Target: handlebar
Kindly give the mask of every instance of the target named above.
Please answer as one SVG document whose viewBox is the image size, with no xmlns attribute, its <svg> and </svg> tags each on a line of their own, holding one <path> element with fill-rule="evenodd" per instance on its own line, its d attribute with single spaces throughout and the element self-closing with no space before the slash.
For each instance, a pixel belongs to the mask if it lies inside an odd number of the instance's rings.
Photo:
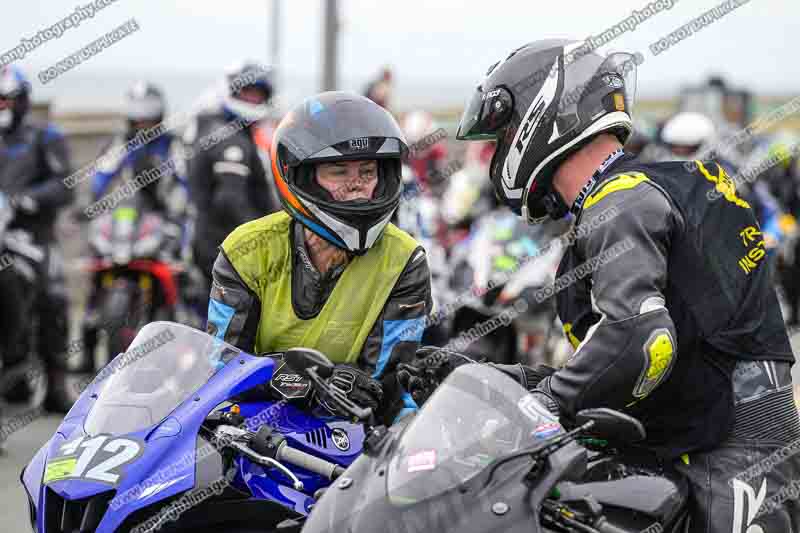
<svg viewBox="0 0 800 533">
<path fill-rule="evenodd" d="M 227 445 L 235 449 L 257 464 L 267 467 L 276 468 L 292 480 L 293 485 L 296 490 L 303 490 L 303 484 L 292 471 L 287 468 L 282 462 L 288 463 L 307 470 L 324 477 L 332 481 L 338 478 L 346 470 L 339 465 L 291 447 L 284 441 L 278 446 L 274 458 L 259 453 L 251 448 L 245 442 L 233 441 Z"/>
<path fill-rule="evenodd" d="M 542 501 L 542 524 L 548 526 L 552 524 L 574 531 L 583 531 L 589 533 L 634 533 L 639 530 L 623 529 L 611 523 L 603 516 L 598 516 L 602 509 L 595 501 L 594 504 L 595 509 L 590 509 L 589 513 L 577 512 L 554 500 L 546 500 Z"/>
<path fill-rule="evenodd" d="M 284 442 L 279 447 L 276 454 L 277 459 L 305 469 L 327 478 L 332 481 L 338 478 L 346 469 L 338 465 L 289 446 Z"/>
</svg>

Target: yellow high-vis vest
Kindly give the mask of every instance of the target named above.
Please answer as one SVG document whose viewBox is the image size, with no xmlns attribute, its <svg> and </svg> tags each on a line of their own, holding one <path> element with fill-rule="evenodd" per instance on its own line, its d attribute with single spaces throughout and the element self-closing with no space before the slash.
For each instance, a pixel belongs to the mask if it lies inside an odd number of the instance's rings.
<svg viewBox="0 0 800 533">
<path fill-rule="evenodd" d="M 382 235 L 366 254 L 351 259 L 318 315 L 308 321 L 297 317 L 292 306 L 291 293 L 292 258 L 291 253 L 291 218 L 286 212 L 278 212 L 239 226 L 223 242 L 222 249 L 242 279 L 261 301 L 261 316 L 255 344 L 256 353 L 280 351 L 295 347 L 304 347 L 320 350 L 336 363 L 355 363 L 372 328 L 414 250 L 419 246 L 413 238 L 389 222 Z"/>
</svg>

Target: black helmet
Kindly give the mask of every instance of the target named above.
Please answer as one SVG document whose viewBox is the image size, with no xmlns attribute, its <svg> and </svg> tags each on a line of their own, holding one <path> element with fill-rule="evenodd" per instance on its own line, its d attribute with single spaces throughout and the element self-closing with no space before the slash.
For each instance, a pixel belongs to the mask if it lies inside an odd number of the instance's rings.
<svg viewBox="0 0 800 533">
<path fill-rule="evenodd" d="M 161 90 L 157 86 L 145 81 L 138 81 L 125 93 L 125 115 L 127 119 L 128 127 L 128 134 L 132 137 L 136 132 L 136 123 L 144 121 L 159 123 L 163 122 L 166 111 L 166 101 Z"/>
<path fill-rule="evenodd" d="M 631 112 L 635 90 L 635 68 L 643 59 L 641 54 L 614 53 L 605 58 L 587 49 L 583 42 L 563 40 L 543 40 L 524 45 L 490 68 L 466 107 L 458 128 L 457 139 L 464 140 L 497 139 L 497 146 L 490 168 L 491 179 L 499 198 L 516 213 L 531 223 L 543 222 L 547 216 L 560 219 L 567 211 L 563 201 L 552 189 L 553 175 L 560 164 L 601 132 L 614 133 L 623 145 L 632 131 Z"/>
<path fill-rule="evenodd" d="M 31 84 L 21 69 L 14 65 L 0 67 L 0 96 L 4 99 L 14 101 L 10 106 L 0 111 L 0 131 L 14 131 L 22 121 L 30 108 L 30 102 Z"/>
<path fill-rule="evenodd" d="M 280 123 L 274 136 L 272 152 L 273 173 L 280 199 L 285 210 L 308 229 L 338 247 L 359 255 L 364 253 L 377 241 L 398 205 L 401 192 L 401 163 L 407 152 L 407 145 L 402 132 L 392 115 L 371 100 L 355 94 L 335 91 L 322 93 L 309 98 L 288 113 Z M 336 201 L 331 194 L 317 183 L 315 176 L 316 163 L 361 160 L 378 160 L 378 181 L 371 200 Z"/>
</svg>

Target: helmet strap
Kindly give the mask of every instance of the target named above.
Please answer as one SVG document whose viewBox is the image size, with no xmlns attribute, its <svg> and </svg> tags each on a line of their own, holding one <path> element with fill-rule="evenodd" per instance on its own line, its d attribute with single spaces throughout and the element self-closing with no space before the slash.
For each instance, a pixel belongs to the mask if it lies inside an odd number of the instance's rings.
<svg viewBox="0 0 800 533">
<path fill-rule="evenodd" d="M 559 194 L 553 190 L 552 190 L 542 198 L 542 203 L 549 217 L 554 220 L 558 220 L 564 217 L 569 210 L 569 208 Z"/>
</svg>

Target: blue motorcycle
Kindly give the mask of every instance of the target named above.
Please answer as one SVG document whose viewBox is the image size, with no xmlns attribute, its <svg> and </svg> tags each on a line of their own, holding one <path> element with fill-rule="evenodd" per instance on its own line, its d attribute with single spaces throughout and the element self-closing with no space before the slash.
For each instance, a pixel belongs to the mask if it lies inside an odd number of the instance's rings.
<svg viewBox="0 0 800 533">
<path fill-rule="evenodd" d="M 342 391 L 326 383 L 334 366 L 321 352 L 299 348 L 255 357 L 203 332 L 171 322 L 153 322 L 142 328 L 127 351 L 108 364 L 84 391 L 52 437 L 23 469 L 20 477 L 29 498 L 30 521 L 35 532 L 44 533 L 218 531 L 249 533 L 268 531 L 296 531 L 326 488 L 359 456 L 373 434 L 379 434 L 371 411 L 351 403 Z M 334 417 L 320 405 L 324 402 L 349 418 Z"/>
</svg>

